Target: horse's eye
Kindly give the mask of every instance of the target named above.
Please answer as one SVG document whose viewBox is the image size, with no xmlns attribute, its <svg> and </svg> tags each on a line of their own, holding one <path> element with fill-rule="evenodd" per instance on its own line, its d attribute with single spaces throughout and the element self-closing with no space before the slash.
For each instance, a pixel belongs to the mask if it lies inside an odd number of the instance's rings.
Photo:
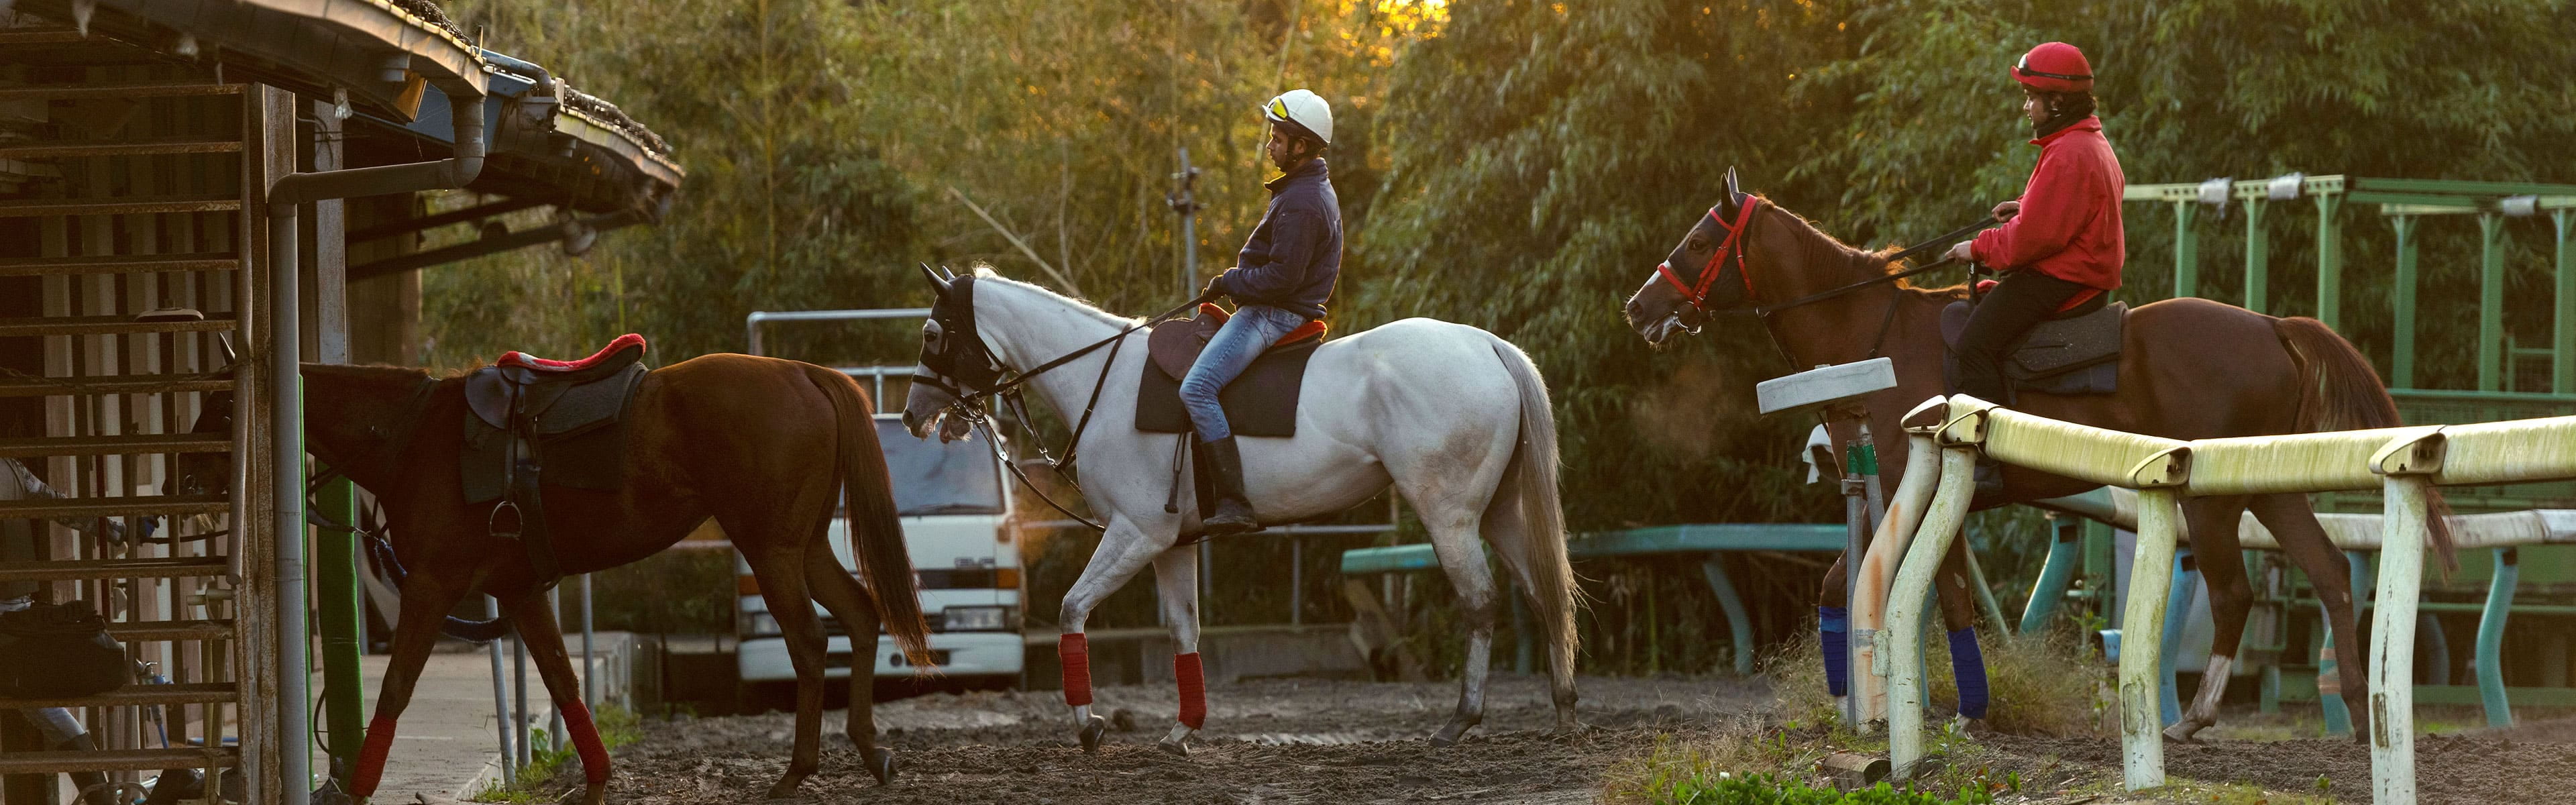
<svg viewBox="0 0 2576 805">
<path fill-rule="evenodd" d="M 1696 252 L 1706 250 L 1706 242 L 1705 238 L 1695 236 L 1690 238 L 1687 244 L 1687 248 L 1691 251 Z"/>
</svg>

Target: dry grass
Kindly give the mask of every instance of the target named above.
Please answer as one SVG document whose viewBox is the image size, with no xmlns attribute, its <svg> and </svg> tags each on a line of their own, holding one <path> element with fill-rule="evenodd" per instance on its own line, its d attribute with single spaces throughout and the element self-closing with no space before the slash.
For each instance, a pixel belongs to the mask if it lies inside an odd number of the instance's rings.
<svg viewBox="0 0 2576 805">
<path fill-rule="evenodd" d="M 1990 704 L 1984 727 L 2008 734 L 2058 736 L 2116 736 L 2116 727 L 2100 727 L 2113 702 L 2108 694 L 2112 668 L 2087 658 L 2088 651 L 2069 635 L 2056 631 L 1999 640 L 1992 630 L 1981 630 L 1980 641 L 1988 672 Z M 1792 722 L 1836 723 L 1840 717 L 1826 688 L 1820 650 L 1811 624 L 1798 640 L 1765 658 L 1763 670 L 1781 696 L 1781 714 Z M 1926 640 L 1926 670 L 1933 707 L 1956 712 L 1957 695 L 1946 639 Z"/>
</svg>

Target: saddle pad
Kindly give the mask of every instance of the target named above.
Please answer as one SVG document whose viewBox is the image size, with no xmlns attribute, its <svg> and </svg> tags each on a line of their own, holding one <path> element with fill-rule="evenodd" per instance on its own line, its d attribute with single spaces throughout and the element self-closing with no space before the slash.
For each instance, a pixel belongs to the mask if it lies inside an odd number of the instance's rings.
<svg viewBox="0 0 2576 805">
<path fill-rule="evenodd" d="M 625 470 L 624 452 L 626 432 L 624 412 L 648 372 L 641 364 L 632 364 L 617 377 L 566 389 L 533 417 L 534 441 L 528 448 L 540 470 L 543 485 L 602 490 L 621 488 Z M 470 410 L 464 417 L 463 450 L 459 467 L 467 503 L 481 503 L 503 497 L 513 434 L 490 425 Z"/>
<path fill-rule="evenodd" d="M 1220 401 L 1234 434 L 1242 436 L 1271 437 L 1293 437 L 1300 393 L 1307 364 L 1320 341 L 1272 349 L 1255 360 L 1245 372 L 1220 392 Z M 1194 431 L 1178 395 L 1180 382 L 1150 360 L 1142 367 L 1135 421 L 1137 430 L 1158 433 L 1189 433 Z"/>
<path fill-rule="evenodd" d="M 2043 322 L 2013 346 L 2003 366 L 2008 377 L 2016 381 L 2025 381 L 2117 361 L 2120 355 L 2127 305 L 2113 301 L 2089 313 Z M 1944 343 L 1954 347 L 1967 322 L 1971 307 L 1964 302 L 1954 302 L 1943 310 L 1941 327 Z"/>
</svg>

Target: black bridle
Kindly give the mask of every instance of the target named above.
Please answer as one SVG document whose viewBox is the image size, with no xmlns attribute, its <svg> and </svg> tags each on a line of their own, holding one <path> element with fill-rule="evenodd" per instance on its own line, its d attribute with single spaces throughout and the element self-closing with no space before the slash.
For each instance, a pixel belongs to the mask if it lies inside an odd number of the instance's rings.
<svg viewBox="0 0 2576 805">
<path fill-rule="evenodd" d="M 1074 512 L 1045 493 L 1007 453 L 1001 430 L 992 423 L 986 401 L 997 400 L 1025 429 L 1035 434 L 1021 388 L 1033 379 L 1107 346 L 1109 351 L 1082 412 L 1066 442 L 1062 460 L 1052 456 L 1037 439 L 1039 457 L 1079 492 L 1076 464 L 1079 445 L 1128 336 L 1188 312 L 1209 298 L 1204 295 L 1028 370 L 1013 373 L 979 336 L 974 319 L 974 275 L 941 277 L 925 264 L 922 269 L 940 291 L 931 313 L 931 323 L 939 329 L 937 345 L 926 344 L 919 363 L 930 372 L 916 372 L 912 379 L 947 393 L 954 399 L 942 413 L 964 420 L 984 434 L 997 459 L 1047 505 L 1096 531 L 1106 531 L 1103 525 Z"/>
</svg>

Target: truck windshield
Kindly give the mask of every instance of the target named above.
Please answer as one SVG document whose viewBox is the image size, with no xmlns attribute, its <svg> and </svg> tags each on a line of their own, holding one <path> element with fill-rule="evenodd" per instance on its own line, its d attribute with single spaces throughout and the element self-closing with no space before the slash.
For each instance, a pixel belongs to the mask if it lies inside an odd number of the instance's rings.
<svg viewBox="0 0 2576 805">
<path fill-rule="evenodd" d="M 935 439 L 919 439 L 906 432 L 899 421 L 881 419 L 877 421 L 879 440 L 884 450 L 899 516 L 946 514 L 1003 514 L 999 473 L 990 448 L 977 439 L 943 443 Z"/>
</svg>

